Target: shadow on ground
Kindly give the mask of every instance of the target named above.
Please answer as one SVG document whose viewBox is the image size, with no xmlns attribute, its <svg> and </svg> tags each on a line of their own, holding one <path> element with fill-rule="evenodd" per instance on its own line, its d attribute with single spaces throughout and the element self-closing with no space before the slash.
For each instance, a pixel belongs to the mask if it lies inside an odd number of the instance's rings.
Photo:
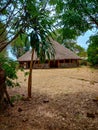
<svg viewBox="0 0 98 130">
<path fill-rule="evenodd" d="M 72 94 L 72 93 L 69 94 L 57 95 L 53 98 L 46 95 L 43 95 L 34 93 L 32 94 L 32 98 L 28 101 L 24 98 L 21 100 L 15 102 L 15 106 L 14 107 L 10 107 L 10 106 L 2 113 L 0 115 L 0 130 L 98 130 L 98 103 L 97 101 L 93 101 L 93 98 L 97 96 L 97 93 L 89 93 L 85 92 L 83 93 L 76 93 Z"/>
</svg>

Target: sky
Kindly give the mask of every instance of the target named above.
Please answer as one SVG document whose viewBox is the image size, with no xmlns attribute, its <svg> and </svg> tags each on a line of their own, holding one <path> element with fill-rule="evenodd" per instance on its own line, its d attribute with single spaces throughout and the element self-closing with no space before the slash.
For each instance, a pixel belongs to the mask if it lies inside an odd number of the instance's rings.
<svg viewBox="0 0 98 130">
<path fill-rule="evenodd" d="M 91 30 L 87 31 L 84 35 L 82 35 L 77 38 L 77 44 L 81 46 L 86 49 L 88 48 L 88 44 L 86 42 L 88 41 L 90 36 L 95 34 L 96 33 L 95 29 L 94 31 L 89 31 Z"/>
</svg>

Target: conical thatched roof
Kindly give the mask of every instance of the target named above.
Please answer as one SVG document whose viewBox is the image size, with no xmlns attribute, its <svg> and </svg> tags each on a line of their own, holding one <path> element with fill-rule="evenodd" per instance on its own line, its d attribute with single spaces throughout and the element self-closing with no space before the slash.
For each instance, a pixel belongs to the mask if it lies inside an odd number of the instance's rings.
<svg viewBox="0 0 98 130">
<path fill-rule="evenodd" d="M 75 54 L 75 53 L 61 45 L 57 42 L 53 40 L 51 40 L 52 43 L 55 50 L 55 60 L 59 60 L 68 59 L 82 59 L 80 57 Z M 29 51 L 27 52 L 18 59 L 18 61 L 30 61 L 31 59 L 31 51 Z M 36 53 L 34 53 L 34 60 L 38 60 Z"/>
</svg>

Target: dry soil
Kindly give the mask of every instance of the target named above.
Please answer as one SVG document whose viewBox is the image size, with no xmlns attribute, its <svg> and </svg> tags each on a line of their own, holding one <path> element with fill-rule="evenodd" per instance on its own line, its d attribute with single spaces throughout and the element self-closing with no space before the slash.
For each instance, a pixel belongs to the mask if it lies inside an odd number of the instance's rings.
<svg viewBox="0 0 98 130">
<path fill-rule="evenodd" d="M 32 98 L 28 100 L 26 97 L 27 97 L 27 81 L 28 75 L 26 78 L 23 73 L 24 72 L 18 71 L 18 78 L 19 76 L 18 82 L 20 82 L 21 86 L 20 88 L 16 88 L 10 89 L 8 90 L 11 97 L 12 101 L 14 101 L 14 107 L 8 107 L 4 112 L 0 114 L 0 130 L 98 130 L 98 76 L 98 69 L 94 69 L 87 67 L 79 67 L 81 68 L 59 69 L 35 69 L 33 70 L 32 79 L 33 79 L 32 84 Z M 28 72 L 28 69 L 24 71 Z"/>
</svg>

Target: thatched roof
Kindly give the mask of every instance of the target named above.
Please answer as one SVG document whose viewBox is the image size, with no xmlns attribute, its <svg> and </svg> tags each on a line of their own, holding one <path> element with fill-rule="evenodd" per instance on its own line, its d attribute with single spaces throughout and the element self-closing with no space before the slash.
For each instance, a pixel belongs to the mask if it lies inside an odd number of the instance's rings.
<svg viewBox="0 0 98 130">
<path fill-rule="evenodd" d="M 80 57 L 75 54 L 75 53 L 61 45 L 57 42 L 53 40 L 51 40 L 52 43 L 55 50 L 55 60 L 59 60 L 68 59 L 82 59 Z M 30 61 L 31 59 L 31 51 L 26 52 L 24 55 L 23 55 L 20 57 L 19 57 L 18 61 Z M 36 53 L 34 53 L 34 60 L 38 60 Z"/>
</svg>

